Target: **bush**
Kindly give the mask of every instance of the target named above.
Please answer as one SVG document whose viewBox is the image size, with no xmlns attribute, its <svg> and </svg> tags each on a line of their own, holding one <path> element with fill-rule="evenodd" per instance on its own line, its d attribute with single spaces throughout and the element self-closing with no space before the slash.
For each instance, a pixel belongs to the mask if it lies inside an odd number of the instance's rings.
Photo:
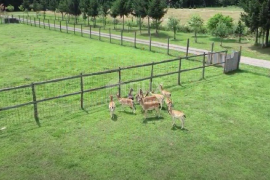
<svg viewBox="0 0 270 180">
<path fill-rule="evenodd" d="M 10 5 L 9 4 L 6 8 L 6 10 L 12 12 L 10 11 L 14 11 L 14 6 Z"/>
</svg>

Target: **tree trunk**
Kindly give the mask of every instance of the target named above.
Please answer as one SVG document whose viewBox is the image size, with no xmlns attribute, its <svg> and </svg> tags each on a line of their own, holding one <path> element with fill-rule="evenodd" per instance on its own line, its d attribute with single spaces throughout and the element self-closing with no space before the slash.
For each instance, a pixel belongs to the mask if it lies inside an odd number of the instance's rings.
<svg viewBox="0 0 270 180">
<path fill-rule="evenodd" d="M 241 43 L 241 38 L 242 34 L 240 32 L 239 37 L 239 43 Z"/>
<path fill-rule="evenodd" d="M 222 42 L 223 38 L 221 37 L 220 36 L 221 42 L 220 46 L 222 46 Z"/>
<path fill-rule="evenodd" d="M 122 28 L 124 32 L 124 14 L 123 16 L 123 28 Z"/>
<path fill-rule="evenodd" d="M 150 17 L 148 15 L 148 35 L 150 35 L 150 23 L 149 20 L 150 22 Z"/>
<path fill-rule="evenodd" d="M 156 34 L 158 34 L 158 26 L 157 22 L 158 20 L 156 18 Z"/>
<path fill-rule="evenodd" d="M 87 16 L 88 22 L 88 27 L 90 25 L 89 22 L 89 16 Z"/>
<path fill-rule="evenodd" d="M 62 18 L 63 21 L 63 12 L 61 12 Z"/>
<path fill-rule="evenodd" d="M 139 17 L 139 24 L 140 22 L 139 27 L 140 33 L 141 35 L 141 26 L 142 22 L 141 24 L 142 20 L 142 19 L 143 18 Z"/>
<path fill-rule="evenodd" d="M 258 44 L 258 39 L 259 31 L 257 27 L 256 31 L 256 35 L 255 44 Z"/>
<path fill-rule="evenodd" d="M 266 47 L 269 47 L 269 37 L 270 27 L 268 27 L 267 31 L 266 29 L 266 34 L 265 43 Z"/>
<path fill-rule="evenodd" d="M 176 38 L 176 30 L 174 30 L 174 41 Z"/>
<path fill-rule="evenodd" d="M 262 36 L 262 40 L 261 45 L 262 49 L 264 46 L 264 41 L 265 43 L 264 39 L 265 35 L 265 30 L 263 28 Z"/>
</svg>

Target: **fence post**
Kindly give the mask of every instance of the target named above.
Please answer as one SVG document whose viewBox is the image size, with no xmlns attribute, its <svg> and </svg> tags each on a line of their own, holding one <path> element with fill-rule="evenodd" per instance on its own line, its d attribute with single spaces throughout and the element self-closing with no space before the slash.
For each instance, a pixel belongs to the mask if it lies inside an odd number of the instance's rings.
<svg viewBox="0 0 270 180">
<path fill-rule="evenodd" d="M 80 77 L 81 82 L 80 80 L 81 92 L 81 109 L 84 109 L 83 102 L 84 89 L 83 86 L 83 75 L 81 72 Z"/>
<path fill-rule="evenodd" d="M 204 51 L 203 62 L 203 66 L 202 75 L 202 79 L 206 78 L 205 77 L 205 57 L 206 55 Z"/>
<path fill-rule="evenodd" d="M 240 46 L 239 57 L 238 57 L 237 70 L 239 70 L 240 60 L 241 58 L 242 46 Z"/>
<path fill-rule="evenodd" d="M 121 96 L 121 68 L 119 66 L 119 85 L 118 90 L 120 98 Z"/>
<path fill-rule="evenodd" d="M 36 18 L 34 18 L 34 25 L 36 28 Z"/>
<path fill-rule="evenodd" d="M 31 16 L 30 19 L 30 25 L 32 26 Z M 12 16 L 13 16 L 13 15 L 12 14 Z"/>
<path fill-rule="evenodd" d="M 40 27 L 40 17 L 39 19 L 39 29 Z"/>
<path fill-rule="evenodd" d="M 19 23 L 20 21 L 20 15 L 18 15 L 19 19 Z M 1 25 L 2 23 L 2 17 L 1 19 Z"/>
<path fill-rule="evenodd" d="M 75 21 L 74 23 L 74 35 L 75 33 Z"/>
<path fill-rule="evenodd" d="M 109 28 L 109 30 L 110 42 L 111 44 L 111 28 Z"/>
<path fill-rule="evenodd" d="M 212 42 L 211 49 L 210 62 L 211 65 L 212 63 L 212 59 L 214 48 L 214 42 Z"/>
<path fill-rule="evenodd" d="M 43 19 L 43 24 L 45 30 L 45 19 Z"/>
<path fill-rule="evenodd" d="M 167 49 L 167 53 L 169 56 L 169 37 L 168 38 Z"/>
<path fill-rule="evenodd" d="M 121 45 L 123 45 L 123 30 L 121 30 Z"/>
<path fill-rule="evenodd" d="M 34 83 L 31 84 L 32 90 L 33 101 L 34 109 L 34 116 L 35 120 L 39 127 L 40 125 L 38 115 L 38 111 L 36 99 L 35 87 Z"/>
<path fill-rule="evenodd" d="M 182 62 L 181 64 L 182 60 L 180 57 L 179 61 L 179 65 L 178 74 L 178 85 L 181 85 L 181 78 L 180 80 L 181 76 L 181 66 Z"/>
<path fill-rule="evenodd" d="M 149 35 L 149 51 L 151 51 L 151 32 Z"/>
<path fill-rule="evenodd" d="M 81 26 L 81 36 L 83 37 L 82 27 L 82 23 Z"/>
<path fill-rule="evenodd" d="M 90 24 L 90 37 L 91 39 L 91 34 L 93 33 L 91 33 L 92 29 Z"/>
<path fill-rule="evenodd" d="M 153 78 L 153 74 L 154 62 L 152 62 L 151 71 L 150 83 L 150 87 L 149 88 L 151 92 L 152 90 L 152 86 Z"/>
<path fill-rule="evenodd" d="M 26 17 L 26 23 L 28 26 L 28 17 Z M 9 22 L 10 24 L 10 19 Z"/>
<path fill-rule="evenodd" d="M 188 57 L 189 45 L 189 40 L 188 38 L 187 42 L 186 55 L 186 57 Z"/>
<path fill-rule="evenodd" d="M 50 31 L 50 22 L 48 18 L 48 23 L 49 29 Z"/>
<path fill-rule="evenodd" d="M 134 48 L 136 48 L 136 30 L 134 33 Z"/>
<path fill-rule="evenodd" d="M 99 27 L 99 42 L 101 39 L 101 27 Z"/>
<path fill-rule="evenodd" d="M 61 24 L 62 24 L 60 19 L 60 32 L 62 32 L 62 29 Z"/>
<path fill-rule="evenodd" d="M 24 23 L 24 14 L 23 16 L 23 25 Z"/>
</svg>

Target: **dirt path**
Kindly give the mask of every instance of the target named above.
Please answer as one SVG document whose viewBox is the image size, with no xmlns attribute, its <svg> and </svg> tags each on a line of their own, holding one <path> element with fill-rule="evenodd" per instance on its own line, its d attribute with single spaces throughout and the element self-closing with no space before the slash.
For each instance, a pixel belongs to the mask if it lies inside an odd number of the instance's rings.
<svg viewBox="0 0 270 180">
<path fill-rule="evenodd" d="M 270 69 L 270 61 L 259 59 L 252 58 L 241 56 L 241 63 L 244 64 Z M 186 52 L 186 47 L 172 44 L 170 44 L 169 47 L 170 50 L 175 50 L 177 51 Z M 152 41 L 150 46 L 157 47 L 167 49 L 168 45 L 167 43 L 163 43 L 154 41 Z M 189 49 L 188 53 L 195 54 L 201 54 L 206 53 L 209 51 L 200 49 L 193 48 L 189 48 Z M 119 35 L 111 34 L 111 38 L 108 33 L 100 33 L 100 36 L 103 37 L 114 39 L 121 40 L 121 36 Z M 136 39 L 136 44 L 142 44 L 149 45 L 149 40 Z M 74 32 L 74 28 L 72 27 L 61 26 L 61 28 L 63 32 L 70 31 Z M 135 43 L 134 38 L 130 37 L 123 36 L 123 41 Z M 45 26 L 48 27 L 54 28 L 54 24 L 51 24 L 45 23 Z M 82 30 L 83 34 L 89 34 L 90 37 L 90 30 Z M 99 32 L 95 31 L 91 31 L 91 34 L 94 35 L 99 36 Z M 75 31 L 81 33 L 81 30 L 81 29 L 75 27 Z M 55 25 L 56 30 L 57 29 L 61 29 L 59 25 Z M 40 26 L 42 27 L 44 26 L 43 22 L 40 22 Z M 39 22 L 36 21 L 37 27 Z M 30 22 L 28 19 L 28 24 L 30 24 Z M 34 22 L 32 19 L 32 24 L 34 24 Z M 24 22 L 25 24 L 26 22 L 26 18 Z M 19 20 L 22 21 L 22 19 Z"/>
</svg>

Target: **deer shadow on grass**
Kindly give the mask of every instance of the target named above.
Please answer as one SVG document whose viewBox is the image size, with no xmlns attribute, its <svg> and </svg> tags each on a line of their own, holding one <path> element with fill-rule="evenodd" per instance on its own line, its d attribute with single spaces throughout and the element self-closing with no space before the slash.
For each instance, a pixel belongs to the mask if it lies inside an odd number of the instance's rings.
<svg viewBox="0 0 270 180">
<path fill-rule="evenodd" d="M 185 131 L 190 131 L 188 129 L 184 128 L 182 130 L 181 126 L 175 125 L 170 129 L 174 131 L 178 130 Z"/>
<path fill-rule="evenodd" d="M 117 121 L 118 117 L 116 114 L 113 114 L 113 118 L 110 119 L 113 121 Z"/>
<path fill-rule="evenodd" d="M 154 122 L 164 120 L 164 118 L 163 117 L 159 117 L 155 116 L 156 117 L 151 117 L 143 118 L 143 123 L 146 124 L 149 122 Z"/>
</svg>

